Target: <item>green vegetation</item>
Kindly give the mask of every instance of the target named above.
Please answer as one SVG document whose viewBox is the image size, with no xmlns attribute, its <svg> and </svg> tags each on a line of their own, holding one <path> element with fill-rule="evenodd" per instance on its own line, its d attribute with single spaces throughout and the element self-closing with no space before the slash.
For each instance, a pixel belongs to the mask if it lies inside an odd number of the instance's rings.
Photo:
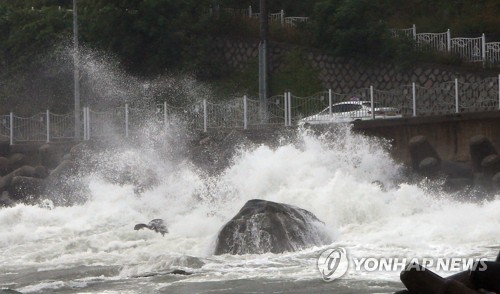
<svg viewBox="0 0 500 294">
<path fill-rule="evenodd" d="M 297 48 L 285 57 L 282 69 L 270 76 L 270 92 L 274 94 L 289 88 L 299 95 L 313 92 L 320 88 L 315 70 L 309 67 L 303 55 L 310 48 L 316 48 L 340 57 L 361 59 L 370 62 L 393 62 L 405 68 L 421 60 L 457 64 L 456 58 L 433 53 L 416 53 L 411 41 L 391 38 L 388 28 L 406 28 L 415 23 L 420 31 L 441 32 L 450 28 L 455 36 L 478 36 L 482 33 L 487 34 L 488 41 L 494 41 L 500 37 L 500 3 L 496 0 L 444 0 L 440 1 L 420 0 L 399 1 L 395 0 L 322 0 L 302 1 L 282 0 L 268 2 L 270 12 L 285 10 L 288 16 L 309 16 L 313 21 L 297 28 L 285 28 L 274 24 L 270 25 L 270 38 L 272 42 L 286 43 Z M 234 72 L 222 61 L 213 56 L 212 47 L 215 37 L 252 39 L 257 41 L 259 32 L 258 20 L 221 14 L 217 17 L 209 14 L 209 7 L 247 8 L 250 4 L 257 13 L 259 1 L 211 0 L 121 0 L 117 1 L 97 0 L 78 1 L 79 9 L 80 43 L 87 48 L 96 49 L 108 56 L 116 57 L 117 62 L 130 74 L 148 79 L 168 73 L 188 73 L 213 86 L 220 96 L 245 93 L 257 95 L 257 61 L 250 62 L 243 72 Z M 72 0 L 0 0 L 0 104 L 4 111 L 29 101 L 33 104 L 65 111 L 71 103 L 66 97 L 71 96 L 71 58 L 61 61 L 59 53 L 71 47 L 72 27 Z M 53 66 L 54 61 L 67 63 L 64 69 Z M 39 85 L 50 85 L 51 90 L 37 91 Z"/>
</svg>

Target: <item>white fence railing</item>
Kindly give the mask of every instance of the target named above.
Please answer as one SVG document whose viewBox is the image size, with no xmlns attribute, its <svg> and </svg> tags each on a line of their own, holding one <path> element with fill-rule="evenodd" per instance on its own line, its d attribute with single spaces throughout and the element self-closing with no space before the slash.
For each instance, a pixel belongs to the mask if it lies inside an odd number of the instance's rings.
<svg viewBox="0 0 500 294">
<path fill-rule="evenodd" d="M 468 62 L 486 62 L 490 64 L 496 65 L 500 64 L 500 42 L 486 42 L 486 38 L 483 33 L 480 37 L 470 38 L 465 38 L 461 37 L 451 38 L 451 32 L 449 29 L 445 32 L 439 33 L 417 33 L 416 27 L 414 24 L 411 28 L 401 29 L 395 29 L 391 30 L 394 37 L 404 37 L 413 39 L 420 50 L 435 50 L 445 52 L 450 52 L 458 55 L 464 60 Z"/>
<path fill-rule="evenodd" d="M 411 28 L 399 29 L 392 29 L 391 34 L 395 37 L 403 37 L 415 40 L 416 45 L 419 50 L 434 50 L 453 53 L 458 55 L 467 62 L 486 62 L 493 65 L 500 65 L 500 42 L 487 42 L 484 34 L 475 38 L 451 37 L 451 32 L 449 29 L 445 32 L 437 33 L 418 33 L 415 24 Z M 284 27 L 294 27 L 301 23 L 306 23 L 310 21 L 310 17 L 285 17 L 285 10 L 278 12 L 269 14 L 269 21 L 279 23 Z M 254 13 L 250 5 L 247 9 L 241 9 L 223 8 L 219 10 L 224 13 L 236 16 L 255 18 L 259 17 L 260 13 Z"/>
<path fill-rule="evenodd" d="M 280 10 L 279 12 L 273 13 L 269 13 L 268 17 L 270 22 L 277 23 L 281 24 L 281 26 L 286 27 L 294 27 L 301 23 L 305 23 L 309 21 L 309 17 L 296 17 L 290 16 L 286 18 L 284 10 Z M 225 14 L 241 17 L 258 18 L 260 17 L 260 13 L 254 11 L 250 5 L 247 9 L 222 8 L 218 7 L 215 8 L 215 13 L 213 9 L 211 11 L 212 14 L 217 13 L 219 11 Z"/>
<path fill-rule="evenodd" d="M 497 78 L 488 78 L 475 83 L 463 83 L 458 80 L 438 84 L 428 88 L 419 86 L 414 83 L 388 91 L 377 90 L 373 87 L 359 89 L 348 93 L 337 93 L 332 90 L 319 92 L 307 97 L 300 97 L 288 92 L 268 98 L 266 117 L 261 117 L 260 102 L 246 96 L 223 102 L 215 103 L 205 100 L 181 107 L 172 107 L 165 102 L 154 109 L 133 108 L 128 105 L 101 112 L 84 107 L 81 114 L 82 119 L 83 140 L 114 136 L 129 137 L 144 131 L 150 122 L 167 124 L 180 122 L 192 129 L 206 131 L 210 129 L 245 129 L 272 125 L 293 126 L 305 118 L 332 121 L 333 116 L 342 116 L 346 118 L 379 119 L 398 117 L 422 116 L 487 111 L 500 111 L 500 74 Z M 0 116 L 0 139 L 9 139 L 11 144 L 36 141 L 49 142 L 55 140 L 74 139 L 74 113 L 59 115 L 48 111 L 25 118 L 12 114 Z M 348 108 L 353 105 L 346 105 L 345 101 L 353 101 L 365 107 L 354 111 Z M 384 109 L 389 109 L 391 113 L 379 113 Z"/>
</svg>

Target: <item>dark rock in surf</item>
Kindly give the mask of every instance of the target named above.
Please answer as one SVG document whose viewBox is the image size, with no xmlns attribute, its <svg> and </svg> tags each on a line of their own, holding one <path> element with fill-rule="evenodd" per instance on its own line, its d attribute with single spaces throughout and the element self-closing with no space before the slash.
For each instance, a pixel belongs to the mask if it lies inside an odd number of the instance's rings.
<svg viewBox="0 0 500 294">
<path fill-rule="evenodd" d="M 442 172 L 449 178 L 464 178 L 471 179 L 471 181 L 474 177 L 474 173 L 472 167 L 469 165 L 464 163 L 449 161 L 442 161 L 441 168 Z"/>
<path fill-rule="evenodd" d="M 439 160 L 433 157 L 427 157 L 420 162 L 418 168 L 419 173 L 424 176 L 429 177 L 436 177 L 439 173 L 441 169 L 440 163 Z"/>
<path fill-rule="evenodd" d="M 5 138 L 0 138 L 0 156 L 5 157 L 9 155 L 11 151 L 10 141 L 9 140 L 5 140 Z"/>
<path fill-rule="evenodd" d="M 496 261 L 477 261 L 472 264 L 471 269 L 445 278 L 438 275 L 426 268 L 418 264 L 414 263 L 408 264 L 405 269 L 401 272 L 400 279 L 406 287 L 409 293 L 441 294 L 445 293 L 452 294 L 461 294 L 484 293 L 477 290 L 500 293 L 500 253 Z"/>
<path fill-rule="evenodd" d="M 81 203 L 86 200 L 88 190 L 88 186 L 84 184 L 85 179 L 80 176 L 78 165 L 72 160 L 66 160 L 61 162 L 56 169 L 53 170 L 45 180 L 44 191 L 47 196 L 52 200 L 55 205 L 72 205 L 76 203 Z"/>
<path fill-rule="evenodd" d="M 0 289 L 0 294 L 22 294 L 24 293 L 20 292 L 10 289 Z"/>
<path fill-rule="evenodd" d="M 0 176 L 3 176 L 9 173 L 10 171 L 10 166 L 9 159 L 4 157 L 0 157 Z"/>
<path fill-rule="evenodd" d="M 191 274 L 193 273 L 189 272 L 183 270 L 177 269 L 178 270 L 174 270 L 170 272 L 169 273 L 169 274 L 178 275 L 193 275 Z"/>
<path fill-rule="evenodd" d="M 42 166 L 36 166 L 34 169 L 33 177 L 40 178 L 40 179 L 44 179 L 48 177 L 49 173 L 49 172 L 46 167 Z"/>
<path fill-rule="evenodd" d="M 8 191 L 4 191 L 0 193 L 0 207 L 5 207 L 12 206 L 15 204 L 15 200 L 11 199 L 9 195 Z"/>
<path fill-rule="evenodd" d="M 469 144 L 471 158 L 475 172 L 481 172 L 482 168 L 481 164 L 483 160 L 488 156 L 494 154 L 499 154 L 491 142 L 488 138 L 482 135 L 478 135 L 471 138 Z"/>
<path fill-rule="evenodd" d="M 262 254 L 268 252 L 274 253 L 291 252 L 312 246 L 319 246 L 331 243 L 331 237 L 327 234 L 323 223 L 315 215 L 308 211 L 297 207 L 285 204 L 262 200 L 255 199 L 247 202 L 243 207 L 221 230 L 218 235 L 215 251 L 215 255 L 228 254 Z"/>
<path fill-rule="evenodd" d="M 39 147 L 38 151 L 42 165 L 50 169 L 53 169 L 59 165 L 62 160 L 63 154 L 63 150 L 62 152 L 61 147 L 56 145 L 47 143 Z"/>
<path fill-rule="evenodd" d="M 36 178 L 20 176 L 16 176 L 12 178 L 12 179 L 8 189 L 9 194 L 11 199 L 18 201 L 22 201 L 29 202 L 39 197 L 41 192 L 43 191 L 43 180 Z"/>
<path fill-rule="evenodd" d="M 162 219 L 152 219 L 147 225 L 142 223 L 137 224 L 134 226 L 134 230 L 139 230 L 145 228 L 152 230 L 158 233 L 161 233 L 163 237 L 166 234 L 164 233 L 168 233 L 168 229 Z"/>
<path fill-rule="evenodd" d="M 10 170 L 14 170 L 18 168 L 28 164 L 29 162 L 29 158 L 25 155 L 21 153 L 15 153 L 10 156 L 9 157 L 9 164 Z"/>
<path fill-rule="evenodd" d="M 409 149 L 412 166 L 415 171 L 419 171 L 419 165 L 424 159 L 429 158 L 435 158 L 440 164 L 441 160 L 437 152 L 429 142 L 425 136 L 419 135 L 420 136 L 415 136 L 410 139 L 409 144 Z"/>
<path fill-rule="evenodd" d="M 499 172 L 500 172 L 500 156 L 497 154 L 493 154 L 486 156 L 481 162 L 481 167 L 484 174 L 492 176 Z"/>
</svg>

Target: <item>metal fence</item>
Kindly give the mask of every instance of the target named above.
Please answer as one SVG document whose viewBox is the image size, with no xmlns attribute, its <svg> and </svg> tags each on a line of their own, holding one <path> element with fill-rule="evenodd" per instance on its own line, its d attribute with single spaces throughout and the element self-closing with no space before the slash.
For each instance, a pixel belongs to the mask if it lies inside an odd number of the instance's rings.
<svg viewBox="0 0 500 294">
<path fill-rule="evenodd" d="M 446 32 L 432 33 L 418 33 L 415 24 L 411 28 L 397 29 L 392 29 L 391 34 L 395 37 L 402 37 L 414 40 L 417 48 L 423 51 L 438 51 L 452 53 L 457 55 L 467 62 L 482 62 L 494 65 L 500 65 L 500 42 L 487 42 L 484 33 L 480 37 L 470 38 L 458 37 L 452 38 L 449 28 Z M 301 23 L 306 23 L 310 21 L 310 17 L 285 17 L 285 10 L 278 12 L 269 14 L 269 22 L 279 23 L 284 27 L 295 27 Z M 235 16 L 241 17 L 258 18 L 260 13 L 253 13 L 251 5 L 246 9 L 223 8 L 219 10 L 224 13 Z"/>
<path fill-rule="evenodd" d="M 459 37 L 451 38 L 451 32 L 449 29 L 445 32 L 437 33 L 418 33 L 415 24 L 411 28 L 401 29 L 395 29 L 391 30 L 394 37 L 403 37 L 413 39 L 420 50 L 435 50 L 445 52 L 453 53 L 459 56 L 464 60 L 468 62 L 485 62 L 494 65 L 500 65 L 500 42 L 486 42 L 486 38 L 483 33 L 480 37 L 470 38 Z"/>
<path fill-rule="evenodd" d="M 427 87 L 423 87 L 414 83 L 388 91 L 378 90 L 373 87 L 359 89 L 348 93 L 337 93 L 332 90 L 322 91 L 307 97 L 300 97 L 288 92 L 268 98 L 266 107 L 267 111 L 262 114 L 260 101 L 246 96 L 216 103 L 205 100 L 181 107 L 170 106 L 166 102 L 153 109 L 133 108 L 129 104 L 106 111 L 96 111 L 84 106 L 81 115 L 83 119 L 82 130 L 84 140 L 113 136 L 128 137 L 137 135 L 144 131 L 146 126 L 151 123 L 162 124 L 181 123 L 192 129 L 206 131 L 210 129 L 244 129 L 262 127 L 273 125 L 291 126 L 311 122 L 322 123 L 338 121 L 349 121 L 419 116 L 442 115 L 471 112 L 488 111 L 500 111 L 500 74 L 497 78 L 489 78 L 473 83 L 463 83 L 457 79 Z M 47 111 L 26 118 L 17 116 L 12 113 L 0 116 L 0 139 L 9 139 L 11 144 L 38 141 L 50 142 L 55 140 L 74 139 L 74 112 L 62 115 Z"/>
<path fill-rule="evenodd" d="M 268 20 L 273 23 L 278 23 L 282 25 L 280 26 L 287 27 L 294 27 L 301 23 L 306 23 L 309 21 L 309 17 L 299 17 L 291 16 L 287 17 L 284 10 L 280 10 L 279 12 L 273 13 L 269 13 Z M 214 9 L 211 10 L 211 14 L 218 13 L 219 12 L 230 15 L 240 17 L 259 18 L 261 13 L 254 13 L 251 5 L 246 9 L 222 8 L 217 6 L 214 13 Z"/>
</svg>

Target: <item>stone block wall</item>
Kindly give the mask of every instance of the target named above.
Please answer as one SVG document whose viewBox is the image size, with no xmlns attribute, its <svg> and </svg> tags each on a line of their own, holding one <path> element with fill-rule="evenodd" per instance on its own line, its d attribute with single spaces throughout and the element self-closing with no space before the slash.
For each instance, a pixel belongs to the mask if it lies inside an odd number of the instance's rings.
<svg viewBox="0 0 500 294">
<path fill-rule="evenodd" d="M 431 87 L 444 82 L 451 82 L 457 77 L 461 83 L 472 83 L 480 81 L 487 77 L 498 77 L 498 72 L 477 70 L 469 71 L 457 68 L 437 65 L 420 65 L 411 69 L 399 70 L 396 66 L 389 64 L 383 64 L 368 66 L 354 60 L 347 60 L 332 57 L 327 54 L 302 48 L 306 56 L 306 60 L 312 67 L 318 71 L 318 78 L 325 89 L 330 89 L 338 93 L 348 93 L 357 89 L 366 88 L 372 85 L 379 90 L 391 90 L 405 85 L 409 85 L 413 82 L 420 86 Z M 244 70 L 251 61 L 258 62 L 258 41 L 248 40 L 216 39 L 213 51 L 215 56 L 231 70 L 238 71 Z M 280 70 L 283 66 L 282 57 L 288 52 L 295 48 L 281 44 L 271 43 L 269 50 L 269 70 L 271 74 Z"/>
</svg>

